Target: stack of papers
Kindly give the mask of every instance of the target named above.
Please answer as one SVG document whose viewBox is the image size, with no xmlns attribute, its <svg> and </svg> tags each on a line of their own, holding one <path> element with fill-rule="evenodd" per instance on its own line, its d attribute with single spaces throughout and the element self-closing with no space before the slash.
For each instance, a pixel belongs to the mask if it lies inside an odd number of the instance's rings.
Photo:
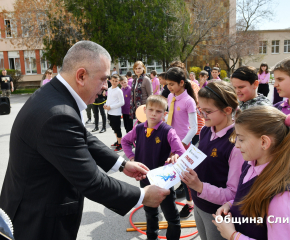
<svg viewBox="0 0 290 240">
<path fill-rule="evenodd" d="M 152 170 L 147 173 L 147 177 L 149 180 L 151 185 L 155 185 L 160 187 L 163 188 L 168 189 L 172 187 L 176 184 L 180 182 L 180 178 L 179 175 L 188 168 L 195 169 L 207 156 L 197 148 L 193 145 L 191 145 L 183 155 L 179 157 L 176 163 L 174 164 L 169 164 Z"/>
</svg>

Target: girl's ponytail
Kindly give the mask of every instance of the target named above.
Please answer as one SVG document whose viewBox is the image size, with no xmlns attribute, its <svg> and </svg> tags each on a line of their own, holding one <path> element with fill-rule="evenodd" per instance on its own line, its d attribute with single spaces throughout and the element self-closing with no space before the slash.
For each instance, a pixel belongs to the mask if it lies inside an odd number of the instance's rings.
<svg viewBox="0 0 290 240">
<path fill-rule="evenodd" d="M 185 82 L 185 85 L 184 86 L 187 91 L 187 92 L 194 100 L 197 105 L 198 103 L 197 98 L 190 82 L 186 79 L 184 82 Z"/>
</svg>

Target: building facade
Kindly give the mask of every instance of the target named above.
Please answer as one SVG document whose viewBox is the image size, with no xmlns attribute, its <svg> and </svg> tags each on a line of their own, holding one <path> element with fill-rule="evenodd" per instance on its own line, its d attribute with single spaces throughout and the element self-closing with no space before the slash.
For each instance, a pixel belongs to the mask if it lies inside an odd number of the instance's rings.
<svg viewBox="0 0 290 240">
<path fill-rule="evenodd" d="M 243 64 L 253 66 L 258 69 L 263 61 L 269 65 L 269 69 L 273 69 L 277 63 L 285 59 L 290 59 L 290 28 L 287 29 L 273 30 L 262 30 L 256 31 L 259 35 L 260 40 L 259 43 L 259 52 L 258 56 L 254 56 L 253 58 L 247 58 L 243 59 Z"/>
</svg>

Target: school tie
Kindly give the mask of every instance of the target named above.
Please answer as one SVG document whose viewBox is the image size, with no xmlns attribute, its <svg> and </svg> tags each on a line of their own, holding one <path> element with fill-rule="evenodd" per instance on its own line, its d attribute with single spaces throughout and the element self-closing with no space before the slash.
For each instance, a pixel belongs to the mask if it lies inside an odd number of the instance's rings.
<svg viewBox="0 0 290 240">
<path fill-rule="evenodd" d="M 147 128 L 146 138 L 147 136 L 147 138 L 151 136 L 151 134 L 154 129 L 155 128 Z"/>
<path fill-rule="evenodd" d="M 167 124 L 171 126 L 172 122 L 174 107 L 174 103 L 176 99 L 174 98 L 176 97 L 173 97 L 170 105 L 169 114 L 168 115 Z"/>
</svg>

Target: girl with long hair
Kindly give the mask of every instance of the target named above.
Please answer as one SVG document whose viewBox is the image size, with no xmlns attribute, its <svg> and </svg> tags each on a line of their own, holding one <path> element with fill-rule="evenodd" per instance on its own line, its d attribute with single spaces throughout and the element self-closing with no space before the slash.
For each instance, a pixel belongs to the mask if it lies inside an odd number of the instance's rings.
<svg viewBox="0 0 290 240">
<path fill-rule="evenodd" d="M 290 117 L 273 107 L 267 106 L 257 106 L 240 113 L 236 119 L 235 129 L 236 141 L 236 146 L 241 152 L 245 161 L 242 167 L 238 188 L 235 198 L 225 204 L 217 210 L 215 217 L 219 215 L 229 215 L 229 224 L 219 220 L 217 222 L 213 221 L 224 238 L 228 239 L 251 240 L 255 239 L 284 240 L 289 239 L 290 233 L 289 221 L 290 211 L 289 203 L 290 201 L 290 163 L 289 159 L 290 153 L 290 136 L 289 131 L 290 121 Z M 282 223 L 286 218 L 287 222 Z M 234 225 L 233 220 L 236 222 Z"/>
<path fill-rule="evenodd" d="M 212 214 L 223 204 L 228 201 L 233 199 L 236 194 L 242 165 L 244 161 L 240 152 L 229 139 L 233 132 L 234 128 L 234 123 L 231 117 L 237 112 L 238 104 L 237 96 L 233 88 L 229 83 L 223 82 L 214 82 L 201 89 L 198 94 L 200 111 L 205 119 L 205 124 L 200 133 L 199 149 L 207 155 L 204 161 L 199 164 L 194 170 L 188 168 L 187 171 L 182 174 L 181 179 L 190 189 L 194 204 L 194 214 L 197 227 L 200 236 L 202 240 L 221 240 L 223 239 L 212 222 Z M 174 156 L 171 160 L 175 162 L 177 157 Z"/>
</svg>

